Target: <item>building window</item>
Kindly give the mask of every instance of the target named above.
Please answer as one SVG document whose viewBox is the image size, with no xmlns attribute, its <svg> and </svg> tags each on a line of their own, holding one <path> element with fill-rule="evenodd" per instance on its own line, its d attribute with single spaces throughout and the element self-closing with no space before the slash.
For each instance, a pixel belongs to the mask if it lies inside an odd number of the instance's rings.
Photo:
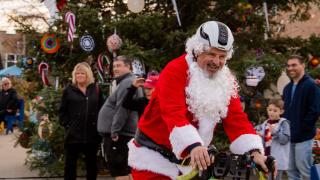
<svg viewBox="0 0 320 180">
<path fill-rule="evenodd" d="M 18 54 L 6 54 L 5 65 L 4 63 L 4 68 L 7 68 L 11 66 L 16 65 L 19 59 L 21 59 L 22 56 Z"/>
</svg>

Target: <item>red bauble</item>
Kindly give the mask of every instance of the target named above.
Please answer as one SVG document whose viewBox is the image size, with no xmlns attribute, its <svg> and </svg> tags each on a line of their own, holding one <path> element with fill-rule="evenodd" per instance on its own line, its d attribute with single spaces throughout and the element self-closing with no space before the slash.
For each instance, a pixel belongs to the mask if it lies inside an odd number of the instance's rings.
<svg viewBox="0 0 320 180">
<path fill-rule="evenodd" d="M 318 63 L 320 63 L 318 58 L 317 57 L 313 57 L 310 61 L 310 65 L 315 68 L 316 67 L 320 64 Z"/>
<path fill-rule="evenodd" d="M 262 103 L 261 102 L 257 100 L 256 102 L 255 100 L 254 107 L 256 109 L 261 109 L 262 107 Z"/>
</svg>

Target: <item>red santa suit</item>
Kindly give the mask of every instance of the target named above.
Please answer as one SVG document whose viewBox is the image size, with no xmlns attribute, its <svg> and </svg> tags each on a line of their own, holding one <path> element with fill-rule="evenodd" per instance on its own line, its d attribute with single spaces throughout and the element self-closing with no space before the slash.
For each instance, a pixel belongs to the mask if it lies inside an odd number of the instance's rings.
<svg viewBox="0 0 320 180">
<path fill-rule="evenodd" d="M 252 125 L 248 120 L 247 116 L 242 110 L 240 100 L 235 87 L 236 81 L 226 66 L 224 70 L 226 74 L 215 84 L 208 84 L 208 86 L 216 85 L 215 89 L 217 89 L 212 95 L 213 100 L 218 99 L 214 102 L 204 100 L 205 105 L 198 108 L 191 103 L 200 103 L 190 97 L 189 87 L 190 80 L 189 76 L 191 69 L 195 64 L 189 56 L 184 55 L 172 61 L 165 67 L 160 76 L 155 90 L 138 124 L 139 130 L 149 137 L 156 143 L 169 149 L 175 154 L 178 159 L 182 159 L 187 155 L 186 148 L 196 143 L 200 143 L 204 146 L 208 146 L 212 139 L 215 126 L 221 120 L 225 131 L 231 143 L 230 149 L 233 153 L 242 154 L 253 149 L 259 149 L 263 153 L 263 146 L 260 137 L 256 134 Z M 152 172 L 156 174 L 160 174 L 175 179 L 180 173 L 184 174 L 190 171 L 192 167 L 183 167 L 171 162 L 158 152 L 139 145 L 133 139 L 129 144 L 129 153 L 128 164 L 135 170 Z M 206 114 L 202 116 L 196 114 Z M 198 87 L 202 89 L 207 87 Z M 202 96 L 200 94 L 195 96 Z"/>
</svg>

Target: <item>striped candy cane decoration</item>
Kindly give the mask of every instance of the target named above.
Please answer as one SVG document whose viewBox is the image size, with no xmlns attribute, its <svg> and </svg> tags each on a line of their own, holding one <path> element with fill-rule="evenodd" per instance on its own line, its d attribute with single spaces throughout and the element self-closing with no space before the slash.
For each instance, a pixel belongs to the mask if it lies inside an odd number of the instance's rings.
<svg viewBox="0 0 320 180">
<path fill-rule="evenodd" d="M 73 39 L 75 31 L 76 31 L 75 26 L 75 15 L 70 11 L 68 11 L 65 15 L 65 22 L 69 24 L 68 33 L 68 42 L 73 42 Z"/>
<path fill-rule="evenodd" d="M 109 58 L 105 55 L 104 55 L 101 53 L 100 53 L 97 59 L 97 64 L 99 79 L 103 84 L 105 77 L 104 77 L 105 75 L 105 66 L 109 66 L 110 64 Z"/>
<path fill-rule="evenodd" d="M 42 82 L 45 84 L 43 85 L 47 85 L 48 87 L 49 83 L 47 76 L 49 69 L 49 65 L 46 63 L 43 62 L 39 64 L 38 68 L 38 72 L 41 76 Z"/>
</svg>

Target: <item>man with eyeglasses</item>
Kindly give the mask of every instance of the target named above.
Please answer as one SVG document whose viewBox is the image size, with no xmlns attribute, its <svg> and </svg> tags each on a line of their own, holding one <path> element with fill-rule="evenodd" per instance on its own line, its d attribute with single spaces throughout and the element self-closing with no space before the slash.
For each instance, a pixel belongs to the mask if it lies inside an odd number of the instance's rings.
<svg viewBox="0 0 320 180">
<path fill-rule="evenodd" d="M 133 178 L 138 180 L 153 179 L 174 179 L 181 174 L 188 174 L 193 168 L 202 171 L 208 168 L 212 162 L 208 153 L 208 145 L 212 142 L 215 126 L 221 121 L 231 143 L 230 149 L 233 153 L 240 154 L 249 152 L 254 162 L 262 166 L 265 171 L 268 171 L 265 162 L 266 158 L 263 154 L 263 147 L 261 139 L 256 133 L 252 125 L 248 120 L 247 116 L 242 110 L 240 99 L 238 93 L 238 85 L 236 79 L 226 65 L 226 61 L 232 57 L 233 51 L 233 43 L 234 39 L 231 31 L 225 24 L 215 21 L 210 21 L 201 25 L 193 36 L 186 41 L 186 54 L 179 57 L 173 60 L 165 67 L 161 73 L 156 87 L 153 93 L 148 105 L 138 123 L 138 128 L 134 140 L 129 142 L 129 164 L 132 168 L 132 174 Z M 182 159 L 191 156 L 191 164 L 187 166 L 181 166 Z"/>
<path fill-rule="evenodd" d="M 18 101 L 16 89 L 12 88 L 12 84 L 10 79 L 5 77 L 1 81 L 2 89 L 0 93 L 0 132 L 4 130 L 4 121 L 6 116 L 9 115 L 15 115 L 18 107 Z"/>
<path fill-rule="evenodd" d="M 305 73 L 305 65 L 303 56 L 293 55 L 288 58 L 286 66 L 287 73 L 291 80 L 291 81 L 284 89 L 283 94 L 283 98 L 285 102 L 285 108 L 284 117 L 290 121 L 291 137 L 291 142 L 288 175 L 290 180 L 306 179 L 310 179 L 310 169 L 312 165 L 312 155 L 313 139 L 316 134 L 316 122 L 320 114 L 320 89 L 312 78 Z"/>
</svg>

